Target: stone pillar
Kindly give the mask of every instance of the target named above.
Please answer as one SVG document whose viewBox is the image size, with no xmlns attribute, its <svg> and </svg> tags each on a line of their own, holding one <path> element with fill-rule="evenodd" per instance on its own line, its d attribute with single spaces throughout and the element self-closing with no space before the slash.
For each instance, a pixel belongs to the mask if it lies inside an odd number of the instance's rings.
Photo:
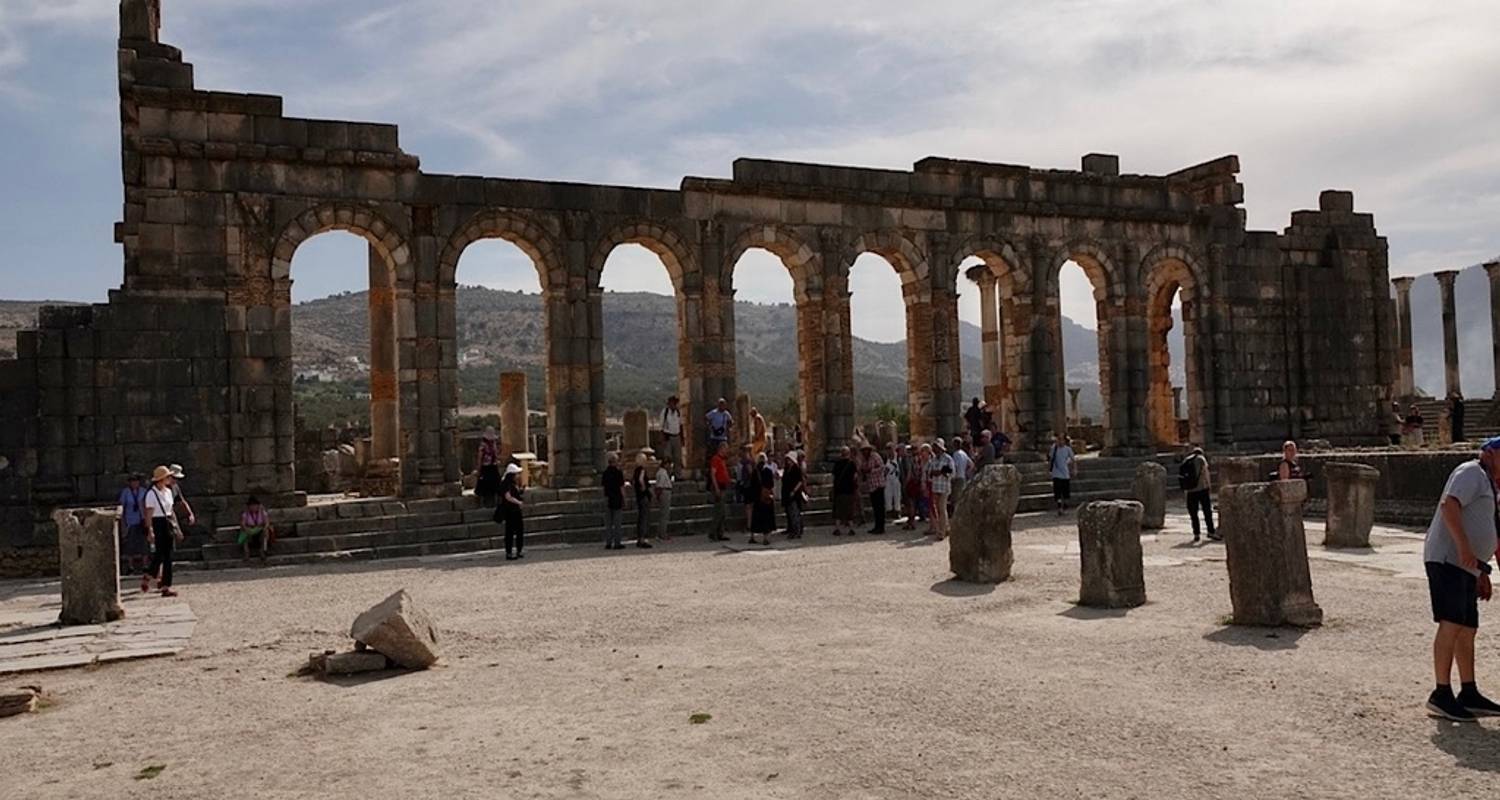
<svg viewBox="0 0 1500 800">
<path fill-rule="evenodd" d="M 1327 483 L 1327 514 L 1324 547 L 1369 548 L 1369 540 L 1374 521 L 1376 485 L 1381 473 L 1374 467 L 1356 463 L 1331 462 L 1324 466 L 1324 473 Z"/>
<path fill-rule="evenodd" d="M 525 372 L 501 372 L 499 379 L 500 428 L 500 439 L 503 451 L 511 453 L 521 453 L 530 452 L 529 435 L 528 378 Z"/>
<path fill-rule="evenodd" d="M 1143 569 L 1143 557 L 1140 535 L 1143 510 L 1142 504 L 1134 501 L 1093 501 L 1084 505 L 1078 512 L 1078 526 L 1081 564 L 1080 605 L 1103 608 L 1130 608 L 1146 603 Z"/>
<path fill-rule="evenodd" d="M 396 297 L 394 269 L 372 244 L 368 256 L 369 292 L 368 296 L 370 341 L 370 411 L 372 439 L 372 458 L 387 459 L 400 456 L 400 407 L 398 391 L 398 365 Z"/>
<path fill-rule="evenodd" d="M 1182 402 L 1182 395 L 1183 391 L 1182 387 L 1172 387 L 1173 417 L 1174 421 L 1183 419 Z"/>
<path fill-rule="evenodd" d="M 1224 535 L 1233 611 L 1233 623 L 1239 625 L 1312 627 L 1322 623 L 1322 611 L 1313 598 L 1302 513 L 1307 494 L 1306 482 L 1301 480 L 1238 484 L 1220 492 L 1220 532 Z"/>
<path fill-rule="evenodd" d="M 1079 397 L 1081 392 L 1081 388 L 1068 388 L 1070 406 L 1069 417 L 1069 423 L 1073 425 L 1081 424 L 1081 417 L 1079 409 Z"/>
<path fill-rule="evenodd" d="M 622 455 L 632 457 L 639 451 L 650 451 L 649 424 L 649 417 L 645 409 L 628 409 L 623 416 L 623 430 Z"/>
<path fill-rule="evenodd" d="M 990 405 L 998 420 L 1001 414 L 1003 365 L 997 278 L 985 264 L 969 268 L 966 274 L 978 287 L 981 308 L 982 380 L 984 401 Z"/>
<path fill-rule="evenodd" d="M 1164 528 L 1165 524 L 1166 498 L 1166 468 L 1156 461 L 1147 461 L 1137 465 L 1133 485 L 1133 497 L 1142 507 L 1141 527 L 1156 530 Z"/>
<path fill-rule="evenodd" d="M 1217 495 L 1221 497 L 1228 488 L 1239 484 L 1256 482 L 1265 479 L 1261 473 L 1259 463 L 1256 459 L 1247 457 L 1231 457 L 1210 460 L 1210 474 L 1212 483 Z"/>
<path fill-rule="evenodd" d="M 1402 399 L 1410 398 L 1415 395 L 1410 292 L 1415 279 L 1411 277 L 1401 277 L 1391 280 L 1396 292 L 1398 323 L 1398 379 L 1397 396 Z"/>
<path fill-rule="evenodd" d="M 1483 264 L 1489 279 L 1489 292 L 1491 311 L 1492 352 L 1495 381 L 1494 397 L 1500 401 L 1500 260 Z"/>
<path fill-rule="evenodd" d="M 959 581 L 973 583 L 1000 583 L 1009 579 L 1013 563 L 1013 540 L 1011 526 L 1020 498 L 1022 480 L 1020 472 L 1014 466 L 991 464 L 970 481 L 958 499 L 951 524 L 950 541 L 950 568 Z"/>
<path fill-rule="evenodd" d="M 124 618 L 124 611 L 119 598 L 119 541 L 116 527 L 119 520 L 114 514 L 89 511 L 56 510 L 51 517 L 58 528 L 59 563 L 61 586 L 61 611 L 59 621 L 62 625 L 82 625 L 99 624 Z"/>
<path fill-rule="evenodd" d="M 748 393 L 741 393 L 736 396 L 733 412 L 734 420 L 734 426 L 731 432 L 731 446 L 735 448 L 749 442 L 753 434 L 750 411 L 751 407 L 751 399 Z"/>
<path fill-rule="evenodd" d="M 1445 367 L 1445 393 L 1450 396 L 1461 393 L 1461 386 L 1458 347 L 1454 286 L 1458 271 L 1450 270 L 1433 273 L 1434 277 L 1438 280 L 1441 300 Z"/>
</svg>

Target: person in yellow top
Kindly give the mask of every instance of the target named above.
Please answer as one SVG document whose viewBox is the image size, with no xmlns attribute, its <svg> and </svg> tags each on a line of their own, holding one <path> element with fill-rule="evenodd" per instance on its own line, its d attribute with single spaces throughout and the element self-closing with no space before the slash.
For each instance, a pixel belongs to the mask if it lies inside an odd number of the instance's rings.
<svg viewBox="0 0 1500 800">
<path fill-rule="evenodd" d="M 753 457 L 757 457 L 766 452 L 769 445 L 769 432 L 766 420 L 756 408 L 752 407 L 750 411 L 752 436 L 750 442 Z"/>
</svg>

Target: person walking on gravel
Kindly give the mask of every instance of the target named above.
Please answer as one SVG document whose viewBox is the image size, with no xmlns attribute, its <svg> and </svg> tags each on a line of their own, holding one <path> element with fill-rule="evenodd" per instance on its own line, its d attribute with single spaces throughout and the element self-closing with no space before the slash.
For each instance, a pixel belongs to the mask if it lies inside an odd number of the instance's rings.
<svg viewBox="0 0 1500 800">
<path fill-rule="evenodd" d="M 1049 452 L 1049 471 L 1052 480 L 1054 499 L 1058 515 L 1062 516 L 1071 498 L 1071 481 L 1076 469 L 1075 453 L 1066 434 L 1059 431 Z"/>
<path fill-rule="evenodd" d="M 1216 541 L 1220 539 L 1215 530 L 1212 502 L 1212 484 L 1208 461 L 1201 447 L 1194 447 L 1179 466 L 1179 486 L 1184 491 L 1186 503 L 1193 529 L 1193 543 L 1201 542 L 1199 514 L 1201 510 L 1203 515 L 1208 538 Z"/>
<path fill-rule="evenodd" d="M 622 521 L 624 506 L 624 488 L 626 481 L 624 474 L 619 465 L 619 456 L 611 452 L 607 458 L 607 466 L 602 475 L 601 484 L 606 500 L 605 549 L 618 550 L 624 548 L 623 541 Z"/>
<path fill-rule="evenodd" d="M 153 471 L 152 484 L 143 503 L 144 519 L 148 544 L 153 546 L 152 559 L 146 574 L 142 576 L 141 589 L 142 593 L 150 592 L 150 580 L 153 576 L 158 579 L 161 597 L 173 597 L 178 594 L 173 590 L 173 556 L 176 544 L 184 538 L 176 513 L 176 503 L 173 490 L 173 471 L 165 466 L 159 466 Z"/>
<path fill-rule="evenodd" d="M 1500 716 L 1500 706 L 1483 696 L 1477 688 L 1475 674 L 1475 640 L 1479 623 L 1478 600 L 1490 600 L 1492 592 L 1490 561 L 1497 551 L 1495 478 L 1500 477 L 1500 436 L 1484 442 L 1478 458 L 1459 465 L 1451 472 L 1426 535 L 1423 551 L 1434 621 L 1439 625 L 1432 645 L 1436 685 L 1426 703 L 1427 712 L 1434 717 L 1461 722 L 1474 722 L 1478 716 Z M 1451 673 L 1456 662 L 1462 687 L 1455 697 L 1451 687 Z"/>
</svg>

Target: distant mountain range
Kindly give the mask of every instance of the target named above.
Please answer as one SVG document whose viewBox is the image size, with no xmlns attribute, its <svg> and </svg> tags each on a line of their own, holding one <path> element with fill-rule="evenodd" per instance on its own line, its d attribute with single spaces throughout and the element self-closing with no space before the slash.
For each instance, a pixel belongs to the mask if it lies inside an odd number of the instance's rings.
<svg viewBox="0 0 1500 800">
<path fill-rule="evenodd" d="M 529 372 L 533 408 L 543 407 L 544 328 L 539 295 L 461 286 L 456 295 L 462 401 L 465 406 L 496 406 L 499 371 L 522 370 Z M 656 294 L 607 292 L 604 297 L 605 356 L 607 405 L 611 414 L 637 405 L 653 406 L 676 389 L 676 306 L 674 298 Z M 297 372 L 305 378 L 363 383 L 368 355 L 368 312 L 365 292 L 342 294 L 298 304 L 293 311 L 294 350 Z M 780 409 L 795 396 L 797 361 L 795 310 L 791 305 L 736 303 L 738 386 L 765 410 Z M 863 410 L 878 402 L 905 403 L 906 343 L 879 343 L 856 338 L 854 345 L 856 403 Z M 1063 334 L 1068 386 L 1081 387 L 1080 408 L 1085 415 L 1097 416 L 1101 407 L 1097 382 L 1097 340 L 1094 332 L 1064 317 Z M 981 330 L 964 321 L 960 330 L 964 399 L 981 394 Z M 0 356 L 13 355 L 14 330 L 35 325 L 37 307 L 44 303 L 0 301 Z M 1173 367 L 1181 364 L 1180 337 L 1174 337 Z M 1175 379 L 1180 383 L 1181 368 L 1174 368 Z"/>
</svg>

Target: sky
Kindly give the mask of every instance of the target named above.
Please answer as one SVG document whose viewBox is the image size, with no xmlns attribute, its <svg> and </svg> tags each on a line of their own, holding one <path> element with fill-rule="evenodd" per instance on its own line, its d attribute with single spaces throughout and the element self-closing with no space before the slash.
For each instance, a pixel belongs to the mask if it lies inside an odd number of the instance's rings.
<svg viewBox="0 0 1500 800">
<path fill-rule="evenodd" d="M 928 154 L 1069 169 L 1087 152 L 1118 153 L 1125 172 L 1162 173 L 1234 152 L 1240 156 L 1250 227 L 1281 231 L 1293 209 L 1315 207 L 1321 188 L 1348 188 L 1390 241 L 1393 276 L 1466 266 L 1500 254 L 1499 48 L 1500 2 L 1101 0 L 902 2 L 838 0 L 649 0 L 543 3 L 479 0 L 163 0 L 163 40 L 183 48 L 201 88 L 281 94 L 289 115 L 398 123 L 403 147 L 431 171 L 671 187 L 685 175 L 728 176 L 734 157 L 751 156 L 906 169 Z M 0 298 L 99 300 L 120 282 L 120 252 L 111 231 L 121 212 L 115 60 L 116 0 L 0 0 L 0 235 L 7 244 Z M 293 267 L 297 300 L 365 287 L 364 245 L 347 235 L 329 234 L 304 243 Z M 855 334 L 888 342 L 904 335 L 899 285 L 889 265 L 870 255 L 852 271 Z M 536 291 L 534 269 L 514 247 L 499 242 L 465 254 L 458 278 L 462 282 Z M 605 268 L 604 285 L 611 290 L 671 291 L 664 267 L 642 248 L 621 248 Z M 736 270 L 739 299 L 789 302 L 790 281 L 774 258 L 752 251 Z M 1070 269 L 1063 284 L 1063 312 L 1091 324 L 1087 283 Z M 961 297 L 961 316 L 978 320 L 976 292 Z"/>
</svg>

